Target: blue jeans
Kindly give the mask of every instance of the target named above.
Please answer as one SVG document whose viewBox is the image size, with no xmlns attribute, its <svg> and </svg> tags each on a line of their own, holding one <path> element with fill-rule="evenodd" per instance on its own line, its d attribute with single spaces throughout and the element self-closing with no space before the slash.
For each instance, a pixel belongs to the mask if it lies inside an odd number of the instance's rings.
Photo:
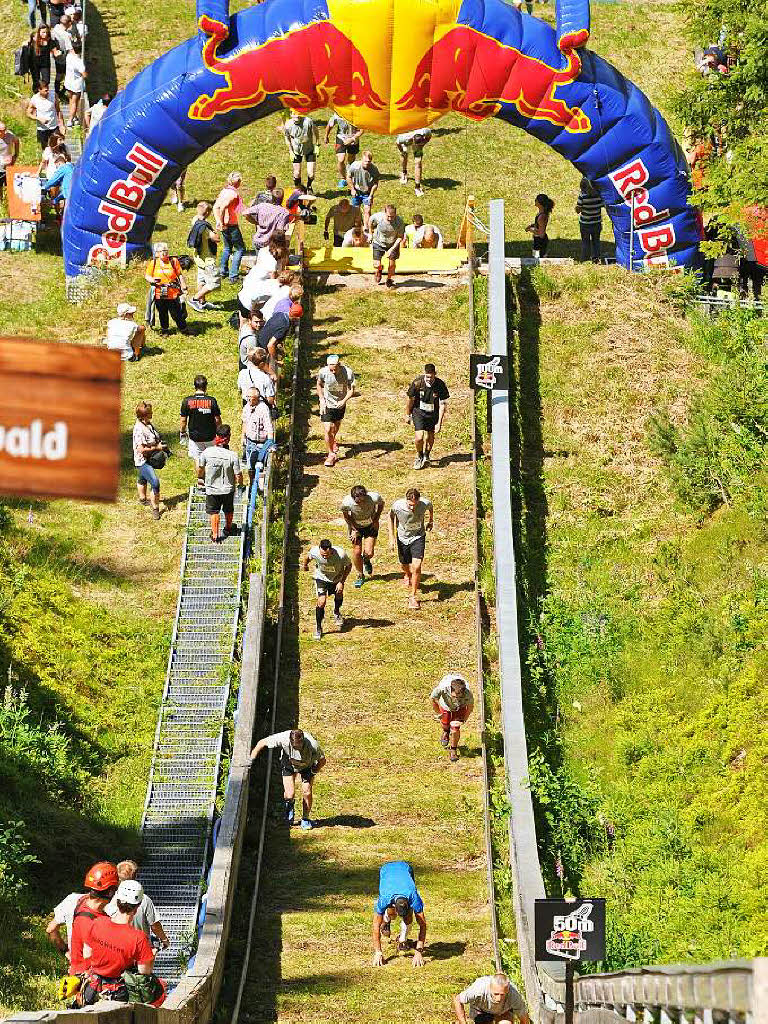
<svg viewBox="0 0 768 1024">
<path fill-rule="evenodd" d="M 222 234 L 222 252 L 220 268 L 222 278 L 228 275 L 230 282 L 238 281 L 241 260 L 246 250 L 242 234 L 238 225 L 224 227 Z M 228 274 L 228 267 L 230 256 L 232 256 L 232 266 Z"/>
<path fill-rule="evenodd" d="M 160 480 L 152 466 L 148 463 L 138 467 L 137 475 L 139 484 L 144 483 L 149 485 L 155 494 L 159 494 L 160 490 Z"/>
<path fill-rule="evenodd" d="M 28 10 L 30 27 L 34 29 L 36 26 L 36 10 L 39 5 L 40 12 L 41 24 L 45 24 L 46 20 L 46 3 L 42 0 L 28 0 Z"/>
<path fill-rule="evenodd" d="M 262 442 L 252 440 L 246 437 L 245 440 L 245 461 L 249 470 L 252 470 L 257 462 L 264 463 L 264 457 L 271 443 L 269 440 Z M 254 452 L 256 456 L 253 460 Z"/>
</svg>

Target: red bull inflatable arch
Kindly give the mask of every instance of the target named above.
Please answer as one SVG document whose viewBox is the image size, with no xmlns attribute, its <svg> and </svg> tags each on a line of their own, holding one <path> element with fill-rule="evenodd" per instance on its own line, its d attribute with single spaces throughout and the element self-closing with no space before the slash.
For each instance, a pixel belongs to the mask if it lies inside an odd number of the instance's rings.
<svg viewBox="0 0 768 1024">
<path fill-rule="evenodd" d="M 388 135 L 421 127 L 452 111 L 478 121 L 493 115 L 547 143 L 599 187 L 613 224 L 618 263 L 639 268 L 660 260 L 691 267 L 697 260 L 699 235 L 695 213 L 688 205 L 689 185 L 687 163 L 667 124 L 643 93 L 608 63 L 585 48 L 589 37 L 589 0 L 559 0 L 557 29 L 498 0 L 267 0 L 230 17 L 227 0 L 197 0 L 198 34 L 150 64 L 119 93 L 88 139 L 74 176 L 64 224 L 65 272 L 71 278 L 94 266 L 147 256 L 156 215 L 168 189 L 184 169 L 221 138 L 266 115 L 288 107 L 305 113 L 331 107 L 364 130 Z"/>
</svg>

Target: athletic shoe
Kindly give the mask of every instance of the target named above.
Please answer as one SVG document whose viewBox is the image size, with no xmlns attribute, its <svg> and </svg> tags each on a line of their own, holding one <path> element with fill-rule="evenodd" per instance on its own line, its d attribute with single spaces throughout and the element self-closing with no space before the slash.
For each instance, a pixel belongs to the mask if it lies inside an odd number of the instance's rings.
<svg viewBox="0 0 768 1024">
<path fill-rule="evenodd" d="M 176 207 L 178 212 L 182 212 L 184 211 L 184 207 L 183 203 L 179 201 Z"/>
<path fill-rule="evenodd" d="M 289 826 L 293 826 L 295 819 L 295 810 L 293 806 L 291 806 L 286 815 L 286 820 Z"/>
<path fill-rule="evenodd" d="M 187 303 L 192 309 L 198 312 L 201 312 L 205 310 L 205 305 L 198 300 L 194 298 L 188 298 Z"/>
<path fill-rule="evenodd" d="M 338 189 L 342 189 L 346 188 L 347 184 L 346 180 L 344 179 L 339 179 L 337 182 L 337 187 Z"/>
<path fill-rule="evenodd" d="M 161 513 L 159 508 L 153 508 L 152 512 L 154 520 L 159 520 L 161 517 Z"/>
<path fill-rule="evenodd" d="M 451 763 L 456 763 L 459 759 L 459 755 L 457 749 L 451 749 L 449 753 L 449 759 Z"/>
<path fill-rule="evenodd" d="M 423 197 L 424 193 L 424 191 L 421 187 L 417 186 L 415 188 L 415 195 L 418 199 L 419 198 Z"/>
<path fill-rule="evenodd" d="M 143 499 L 138 499 L 138 503 L 141 505 L 145 506 L 149 506 L 151 504 L 150 503 L 149 499 L 145 498 Z"/>
<path fill-rule="evenodd" d="M 395 286 L 395 282 L 393 278 L 388 277 L 386 280 L 386 287 L 389 288 L 394 288 Z"/>
<path fill-rule="evenodd" d="M 303 818 L 301 821 L 300 826 L 302 830 L 310 830 L 314 828 L 315 824 L 313 820 Z"/>
<path fill-rule="evenodd" d="M 408 605 L 410 610 L 420 610 L 420 602 L 414 597 L 410 595 Z"/>
<path fill-rule="evenodd" d="M 398 952 L 404 952 L 409 951 L 410 945 L 408 940 L 398 940 Z"/>
<path fill-rule="evenodd" d="M 447 748 L 449 743 L 449 730 L 444 730 L 442 734 L 440 742 L 442 746 Z"/>
<path fill-rule="evenodd" d="M 426 452 L 425 453 L 422 460 L 422 469 L 428 467 L 430 464 L 430 453 Z"/>
<path fill-rule="evenodd" d="M 315 195 L 313 188 L 313 186 L 308 184 L 305 191 L 305 194 L 313 196 Z"/>
<path fill-rule="evenodd" d="M 370 578 L 373 574 L 373 567 L 370 558 L 364 557 L 362 558 L 364 575 Z"/>
<path fill-rule="evenodd" d="M 354 584 L 355 588 L 360 588 L 364 585 L 365 581 L 365 575 L 361 575 L 356 578 Z"/>
<path fill-rule="evenodd" d="M 332 450 L 334 454 L 334 455 L 338 456 L 339 450 L 339 445 L 337 441 L 334 441 L 332 446 Z"/>
<path fill-rule="evenodd" d="M 219 305 L 206 301 L 202 303 L 202 308 L 206 311 L 219 311 L 223 308 Z"/>
<path fill-rule="evenodd" d="M 339 613 L 334 613 L 334 622 L 338 627 L 342 627 L 344 623 L 344 617 Z"/>
<path fill-rule="evenodd" d="M 417 455 L 413 463 L 413 470 L 419 470 L 423 468 L 424 462 L 423 457 Z"/>
<path fill-rule="evenodd" d="M 408 180 L 407 174 L 401 172 L 400 177 L 400 183 L 403 184 L 407 184 Z"/>
<path fill-rule="evenodd" d="M 322 639 L 323 635 L 322 629 L 316 629 L 313 635 L 313 639 L 318 641 Z"/>
<path fill-rule="evenodd" d="M 323 464 L 327 467 L 333 467 L 337 461 L 336 456 L 333 452 L 330 452 Z"/>
<path fill-rule="evenodd" d="M 388 921 L 381 924 L 380 931 L 381 935 L 388 938 L 391 937 L 391 925 Z"/>
</svg>

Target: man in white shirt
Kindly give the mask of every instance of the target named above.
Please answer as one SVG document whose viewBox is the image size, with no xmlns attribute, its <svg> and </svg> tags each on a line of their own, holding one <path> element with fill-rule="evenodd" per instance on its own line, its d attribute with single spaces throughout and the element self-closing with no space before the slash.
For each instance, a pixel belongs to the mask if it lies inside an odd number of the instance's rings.
<svg viewBox="0 0 768 1024">
<path fill-rule="evenodd" d="M 276 296 L 280 298 L 287 296 L 295 275 L 289 270 L 281 271 L 277 278 L 263 277 L 260 268 L 253 266 L 244 279 L 242 287 L 238 295 L 238 306 L 241 328 L 257 307 L 264 320 L 269 318 L 263 314 L 263 308 L 268 300 Z"/>
<path fill-rule="evenodd" d="M 405 245 L 410 248 L 435 248 L 442 249 L 444 245 L 443 234 L 435 224 L 425 224 L 423 216 L 417 213 L 413 217 L 413 223 L 405 227 Z"/>
<path fill-rule="evenodd" d="M 315 174 L 316 152 L 319 147 L 319 135 L 313 119 L 296 111 L 291 111 L 288 120 L 283 124 L 278 126 L 277 130 L 284 135 L 291 156 L 294 187 L 313 195 L 313 183 Z M 307 179 L 306 191 L 302 184 L 302 161 L 306 161 Z"/>
<path fill-rule="evenodd" d="M 325 366 L 319 371 L 316 383 L 316 391 L 319 399 L 320 417 L 324 432 L 327 455 L 324 465 L 328 467 L 334 466 L 338 458 L 338 432 L 346 411 L 347 402 L 355 393 L 355 380 L 354 375 L 349 367 L 341 363 L 338 355 L 332 354 L 327 357 Z"/>
<path fill-rule="evenodd" d="M 348 248 L 354 247 L 363 248 L 368 248 L 370 245 L 370 240 L 368 235 L 361 225 L 357 225 L 347 230 L 343 237 L 341 247 Z"/>
<path fill-rule="evenodd" d="M 19 139 L 13 132 L 9 130 L 4 122 L 0 121 L 0 199 L 2 199 L 5 183 L 6 185 L 6 168 L 18 161 L 19 147 Z"/>
<path fill-rule="evenodd" d="M 398 557 L 403 575 L 403 580 L 409 591 L 409 609 L 417 610 L 421 607 L 417 595 L 421 579 L 423 559 L 425 554 L 426 532 L 433 530 L 433 508 L 431 500 L 422 496 L 416 488 L 409 488 L 404 498 L 397 499 L 390 508 L 388 523 L 390 546 L 394 550 L 396 536 Z"/>
<path fill-rule="evenodd" d="M 332 545 L 331 540 L 323 539 L 318 545 L 310 548 L 303 558 L 302 569 L 308 572 L 310 560 L 315 562 L 314 577 L 316 596 L 315 615 L 316 619 L 315 640 L 323 639 L 323 622 L 327 597 L 332 594 L 334 599 L 334 620 L 337 626 L 341 628 L 344 622 L 341 612 L 344 595 L 344 585 L 352 567 L 351 560 L 342 547 Z"/>
<path fill-rule="evenodd" d="M 255 759 L 263 749 L 280 749 L 280 766 L 284 790 L 284 805 L 288 824 L 293 825 L 295 818 L 294 804 L 295 794 L 295 776 L 300 775 L 302 782 L 302 811 L 301 828 L 307 830 L 313 828 L 315 824 L 309 817 L 313 801 L 313 780 L 326 764 L 326 759 L 323 751 L 316 739 L 309 732 L 299 729 L 278 733 L 262 738 L 252 750 L 251 759 Z"/>
<path fill-rule="evenodd" d="M 266 350 L 257 346 L 256 348 L 249 349 L 244 369 L 238 375 L 237 384 L 244 406 L 247 401 L 249 391 L 253 388 L 258 388 L 261 397 L 273 410 L 275 406 L 275 374 L 267 372 L 268 368 Z"/>
<path fill-rule="evenodd" d="M 72 49 L 66 54 L 66 68 L 63 86 L 67 91 L 69 99 L 69 111 L 70 117 L 66 127 L 73 127 L 75 123 L 79 123 L 79 114 L 85 87 L 85 81 L 88 76 L 82 56 L 82 46 L 79 40 L 75 39 L 72 44 Z"/>
<path fill-rule="evenodd" d="M 40 81 L 37 92 L 30 99 L 27 105 L 26 112 L 27 116 L 36 122 L 37 138 L 42 150 L 45 150 L 51 135 L 58 129 L 63 136 L 65 132 L 63 120 L 58 100 L 55 96 L 51 99 L 49 86 L 44 81 Z"/>
<path fill-rule="evenodd" d="M 529 1018 L 523 997 L 505 974 L 498 974 L 491 976 L 482 976 L 460 993 L 454 996 L 452 1001 L 457 1024 L 467 1024 L 468 1019 L 478 1024 L 514 1024 L 514 1017 L 521 1024 L 529 1024 Z"/>
<path fill-rule="evenodd" d="M 132 927 L 144 932 L 148 937 L 156 936 L 166 950 L 170 945 L 170 941 L 157 914 L 154 904 L 150 897 L 144 892 L 140 903 L 131 923 Z M 117 870 L 120 881 L 131 881 L 136 879 L 139 869 L 138 865 L 132 859 L 117 863 Z M 115 895 L 105 908 L 105 913 L 112 918 L 118 912 L 117 895 Z"/>
<path fill-rule="evenodd" d="M 271 414 L 268 405 L 262 399 L 258 388 L 253 387 L 248 390 L 247 400 L 242 413 L 244 460 L 248 468 L 250 484 L 253 484 L 256 462 L 263 463 L 267 449 L 267 442 L 274 439 L 274 428 Z"/>
<path fill-rule="evenodd" d="M 138 361 L 146 340 L 145 334 L 146 330 L 144 326 L 136 323 L 133 318 L 137 308 L 127 303 L 120 303 L 117 307 L 117 317 L 110 319 L 107 324 L 105 343 L 108 349 L 120 351 L 122 361 Z"/>
<path fill-rule="evenodd" d="M 352 549 L 352 560 L 358 574 L 354 586 L 358 588 L 362 587 L 366 577 L 370 578 L 373 573 L 372 559 L 379 530 L 379 524 L 385 501 L 378 492 L 367 490 L 363 485 L 355 485 L 341 503 L 341 510 L 348 527 Z"/>
<path fill-rule="evenodd" d="M 80 892 L 72 892 L 56 905 L 53 911 L 53 917 L 45 929 L 51 943 L 61 952 L 68 956 L 71 940 L 71 936 L 74 914 L 78 904 L 85 894 Z M 67 937 L 65 941 L 61 933 L 61 925 L 65 925 Z"/>
<path fill-rule="evenodd" d="M 437 719 L 441 722 L 442 728 L 441 744 L 449 748 L 450 762 L 456 762 L 459 756 L 458 749 L 461 725 L 466 721 L 474 706 L 474 699 L 465 678 L 457 673 L 448 673 L 440 681 L 431 693 L 431 702 Z"/>
<path fill-rule="evenodd" d="M 407 184 L 408 178 L 408 154 L 411 147 L 413 148 L 414 162 L 414 172 L 415 194 L 417 198 L 423 196 L 422 181 L 423 158 L 424 148 L 432 140 L 432 131 L 428 128 L 421 128 L 414 131 L 400 134 L 396 137 L 396 143 L 401 159 L 401 165 L 400 184 Z"/>
</svg>

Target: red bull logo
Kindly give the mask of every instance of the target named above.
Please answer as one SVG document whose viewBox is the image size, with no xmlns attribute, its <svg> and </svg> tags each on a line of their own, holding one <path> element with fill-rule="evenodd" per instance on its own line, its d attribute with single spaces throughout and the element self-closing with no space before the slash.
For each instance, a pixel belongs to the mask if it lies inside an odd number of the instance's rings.
<svg viewBox="0 0 768 1024">
<path fill-rule="evenodd" d="M 432 46 L 419 62 L 411 87 L 396 103 L 401 110 L 420 109 L 458 112 L 468 117 L 479 120 L 498 114 L 504 104 L 513 104 L 524 118 L 548 121 L 571 133 L 585 133 L 591 130 L 591 120 L 581 108 L 569 106 L 555 95 L 558 88 L 574 82 L 581 74 L 581 61 L 576 51 L 567 52 L 565 68 L 553 67 L 470 27 L 457 25 Z"/>
<path fill-rule="evenodd" d="M 190 119 L 208 120 L 233 110 L 256 106 L 269 96 L 278 95 L 286 106 L 303 114 L 322 107 L 351 106 L 380 110 L 386 103 L 373 88 L 366 62 L 354 43 L 327 20 L 315 22 L 227 56 L 219 57 L 219 50 L 229 34 L 228 26 L 205 15 L 198 20 L 201 30 L 209 36 L 202 51 L 203 64 L 210 71 L 225 78 L 227 84 L 210 95 L 200 95 L 188 110 Z"/>
</svg>

